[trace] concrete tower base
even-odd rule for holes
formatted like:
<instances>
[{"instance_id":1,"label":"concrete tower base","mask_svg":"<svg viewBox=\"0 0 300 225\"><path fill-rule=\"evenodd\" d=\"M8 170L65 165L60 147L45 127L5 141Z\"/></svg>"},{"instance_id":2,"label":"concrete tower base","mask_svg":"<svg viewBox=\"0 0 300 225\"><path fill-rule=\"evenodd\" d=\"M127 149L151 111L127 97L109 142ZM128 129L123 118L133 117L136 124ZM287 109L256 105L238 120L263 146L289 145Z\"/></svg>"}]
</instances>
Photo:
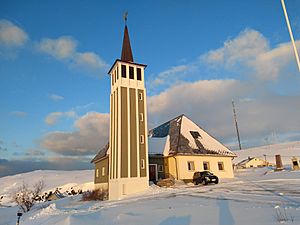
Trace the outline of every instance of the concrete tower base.
<instances>
[{"instance_id":1,"label":"concrete tower base","mask_svg":"<svg viewBox=\"0 0 300 225\"><path fill-rule=\"evenodd\" d=\"M110 180L109 183L109 200L119 200L131 194L132 194L144 191L149 187L148 177L141 178L139 177L137 178L122 178L114 180Z\"/></svg>"}]
</instances>

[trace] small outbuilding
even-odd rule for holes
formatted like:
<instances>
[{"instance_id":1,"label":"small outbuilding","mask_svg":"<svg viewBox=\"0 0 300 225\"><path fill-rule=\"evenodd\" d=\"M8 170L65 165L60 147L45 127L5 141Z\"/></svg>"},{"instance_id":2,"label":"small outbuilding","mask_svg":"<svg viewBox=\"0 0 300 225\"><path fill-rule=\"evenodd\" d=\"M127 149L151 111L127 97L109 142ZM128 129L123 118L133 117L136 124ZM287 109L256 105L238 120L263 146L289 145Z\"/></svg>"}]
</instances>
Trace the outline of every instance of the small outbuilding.
<instances>
[{"instance_id":1,"label":"small outbuilding","mask_svg":"<svg viewBox=\"0 0 300 225\"><path fill-rule=\"evenodd\" d=\"M243 160L236 164L236 168L238 169L247 168L251 168L264 167L269 165L270 164L266 161L262 159L255 157L248 157L248 158Z\"/></svg>"}]
</instances>

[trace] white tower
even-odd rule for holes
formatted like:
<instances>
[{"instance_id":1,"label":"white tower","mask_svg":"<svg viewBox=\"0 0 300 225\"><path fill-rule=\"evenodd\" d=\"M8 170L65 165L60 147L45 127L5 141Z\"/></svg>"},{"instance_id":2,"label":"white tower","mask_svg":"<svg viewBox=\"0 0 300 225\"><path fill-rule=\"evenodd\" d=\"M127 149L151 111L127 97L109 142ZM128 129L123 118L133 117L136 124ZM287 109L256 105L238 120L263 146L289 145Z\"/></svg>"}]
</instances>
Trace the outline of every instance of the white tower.
<instances>
[{"instance_id":1,"label":"white tower","mask_svg":"<svg viewBox=\"0 0 300 225\"><path fill-rule=\"evenodd\" d=\"M139 192L145 190L149 185L148 162L148 148L147 125L146 91L144 83L144 70L146 65L134 63L130 43L127 25L125 24L124 36L122 50L121 59L116 60L108 73L111 77L110 112L110 134L109 165L109 200L115 200L120 199L128 194Z\"/></svg>"}]
</instances>

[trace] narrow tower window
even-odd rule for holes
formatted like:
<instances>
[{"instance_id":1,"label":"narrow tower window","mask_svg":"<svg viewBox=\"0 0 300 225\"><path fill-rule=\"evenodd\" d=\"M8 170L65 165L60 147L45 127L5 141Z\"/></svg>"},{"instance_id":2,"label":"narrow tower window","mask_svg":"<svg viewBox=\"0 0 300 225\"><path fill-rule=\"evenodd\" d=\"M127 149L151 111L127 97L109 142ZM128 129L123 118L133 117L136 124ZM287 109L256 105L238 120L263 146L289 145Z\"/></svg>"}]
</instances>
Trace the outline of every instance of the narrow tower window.
<instances>
[{"instance_id":1,"label":"narrow tower window","mask_svg":"<svg viewBox=\"0 0 300 225\"><path fill-rule=\"evenodd\" d=\"M144 135L140 135L140 143L143 144L144 144Z\"/></svg>"},{"instance_id":2,"label":"narrow tower window","mask_svg":"<svg viewBox=\"0 0 300 225\"><path fill-rule=\"evenodd\" d=\"M119 79L118 66L116 69L117 81Z\"/></svg>"},{"instance_id":3,"label":"narrow tower window","mask_svg":"<svg viewBox=\"0 0 300 225\"><path fill-rule=\"evenodd\" d=\"M143 93L139 93L139 100L143 100Z\"/></svg>"},{"instance_id":4,"label":"narrow tower window","mask_svg":"<svg viewBox=\"0 0 300 225\"><path fill-rule=\"evenodd\" d=\"M145 120L144 119L143 113L140 113L139 116L140 116L140 120L141 122Z\"/></svg>"},{"instance_id":5,"label":"narrow tower window","mask_svg":"<svg viewBox=\"0 0 300 225\"><path fill-rule=\"evenodd\" d=\"M102 176L105 176L105 167L102 167Z\"/></svg>"},{"instance_id":6,"label":"narrow tower window","mask_svg":"<svg viewBox=\"0 0 300 225\"><path fill-rule=\"evenodd\" d=\"M129 69L129 77L130 79L134 79L134 68L130 66Z\"/></svg>"},{"instance_id":7,"label":"narrow tower window","mask_svg":"<svg viewBox=\"0 0 300 225\"><path fill-rule=\"evenodd\" d=\"M143 80L141 78L141 68L137 68L137 80L141 80L139 81Z\"/></svg>"},{"instance_id":8,"label":"narrow tower window","mask_svg":"<svg viewBox=\"0 0 300 225\"><path fill-rule=\"evenodd\" d=\"M126 78L126 65L121 65L121 69L122 77L125 78Z\"/></svg>"},{"instance_id":9,"label":"narrow tower window","mask_svg":"<svg viewBox=\"0 0 300 225\"><path fill-rule=\"evenodd\" d=\"M145 160L143 159L141 159L141 169L145 169Z\"/></svg>"}]
</instances>

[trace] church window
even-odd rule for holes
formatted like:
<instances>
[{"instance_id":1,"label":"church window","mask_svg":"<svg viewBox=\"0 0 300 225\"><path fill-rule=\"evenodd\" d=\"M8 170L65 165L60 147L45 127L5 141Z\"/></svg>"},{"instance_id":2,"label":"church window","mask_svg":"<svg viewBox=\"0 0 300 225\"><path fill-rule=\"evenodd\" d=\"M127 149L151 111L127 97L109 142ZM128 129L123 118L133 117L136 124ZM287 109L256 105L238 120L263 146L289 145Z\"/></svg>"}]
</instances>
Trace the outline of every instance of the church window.
<instances>
[{"instance_id":1,"label":"church window","mask_svg":"<svg viewBox=\"0 0 300 225\"><path fill-rule=\"evenodd\" d=\"M195 170L194 161L189 161L187 162L188 164L188 170L190 171L194 171Z\"/></svg>"},{"instance_id":2,"label":"church window","mask_svg":"<svg viewBox=\"0 0 300 225\"><path fill-rule=\"evenodd\" d=\"M116 70L117 80L119 79L118 68L118 66Z\"/></svg>"},{"instance_id":3,"label":"church window","mask_svg":"<svg viewBox=\"0 0 300 225\"><path fill-rule=\"evenodd\" d=\"M220 170L224 170L224 163L222 162L218 162L218 169Z\"/></svg>"},{"instance_id":4,"label":"church window","mask_svg":"<svg viewBox=\"0 0 300 225\"><path fill-rule=\"evenodd\" d=\"M209 162L203 162L203 169L205 170L209 170L210 169L209 164Z\"/></svg>"},{"instance_id":5,"label":"church window","mask_svg":"<svg viewBox=\"0 0 300 225\"><path fill-rule=\"evenodd\" d=\"M96 169L96 176L98 179L99 175L99 169Z\"/></svg>"},{"instance_id":6,"label":"church window","mask_svg":"<svg viewBox=\"0 0 300 225\"><path fill-rule=\"evenodd\" d=\"M102 167L102 176L105 176L105 167Z\"/></svg>"},{"instance_id":7,"label":"church window","mask_svg":"<svg viewBox=\"0 0 300 225\"><path fill-rule=\"evenodd\" d=\"M130 66L129 69L129 77L130 79L134 79L134 68Z\"/></svg>"},{"instance_id":8,"label":"church window","mask_svg":"<svg viewBox=\"0 0 300 225\"><path fill-rule=\"evenodd\" d=\"M143 113L141 113L139 115L141 123L143 121L144 121Z\"/></svg>"},{"instance_id":9,"label":"church window","mask_svg":"<svg viewBox=\"0 0 300 225\"><path fill-rule=\"evenodd\" d=\"M139 100L143 100L143 93L139 93Z\"/></svg>"},{"instance_id":10,"label":"church window","mask_svg":"<svg viewBox=\"0 0 300 225\"><path fill-rule=\"evenodd\" d=\"M121 65L121 69L122 77L125 78L126 78L126 65Z\"/></svg>"},{"instance_id":11,"label":"church window","mask_svg":"<svg viewBox=\"0 0 300 225\"><path fill-rule=\"evenodd\" d=\"M139 81L143 80L141 78L141 68L137 68L137 80L141 80Z\"/></svg>"},{"instance_id":12,"label":"church window","mask_svg":"<svg viewBox=\"0 0 300 225\"><path fill-rule=\"evenodd\" d=\"M145 169L145 160L143 159L141 159L141 169Z\"/></svg>"},{"instance_id":13,"label":"church window","mask_svg":"<svg viewBox=\"0 0 300 225\"><path fill-rule=\"evenodd\" d=\"M140 143L143 144L144 144L144 135L140 135Z\"/></svg>"}]
</instances>

